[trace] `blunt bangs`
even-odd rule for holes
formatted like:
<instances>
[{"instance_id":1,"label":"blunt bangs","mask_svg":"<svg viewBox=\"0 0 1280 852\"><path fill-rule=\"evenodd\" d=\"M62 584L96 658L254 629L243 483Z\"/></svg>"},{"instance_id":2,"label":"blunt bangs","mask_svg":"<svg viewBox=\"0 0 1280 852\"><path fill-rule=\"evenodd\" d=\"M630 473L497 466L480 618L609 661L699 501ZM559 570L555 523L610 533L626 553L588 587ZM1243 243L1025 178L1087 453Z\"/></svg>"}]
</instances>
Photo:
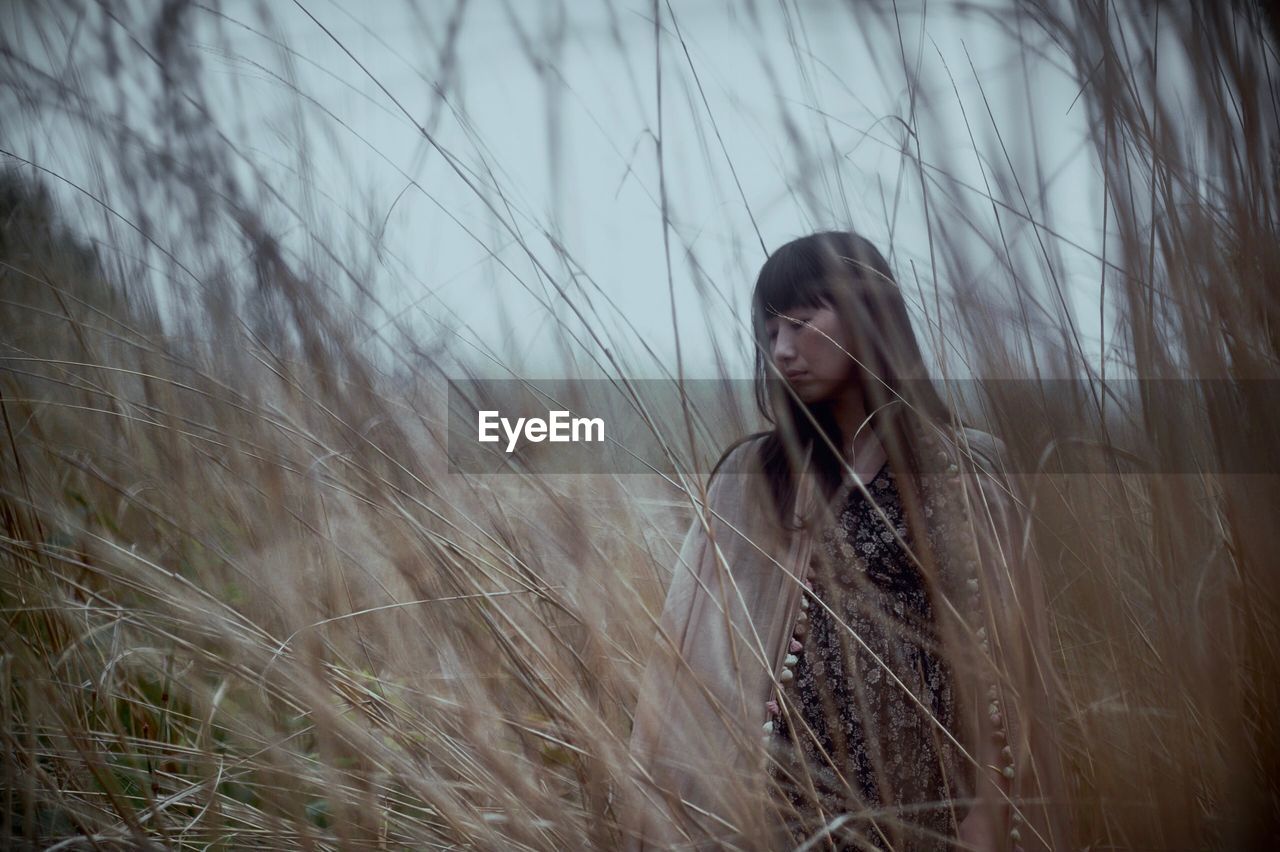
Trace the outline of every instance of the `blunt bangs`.
<instances>
[{"instance_id":1,"label":"blunt bangs","mask_svg":"<svg viewBox=\"0 0 1280 852\"><path fill-rule=\"evenodd\" d=\"M768 258L758 276L753 298L753 312L761 324L770 315L785 313L798 307L816 308L833 303L830 261L810 247L793 243L783 247Z\"/></svg>"},{"instance_id":2,"label":"blunt bangs","mask_svg":"<svg viewBox=\"0 0 1280 852\"><path fill-rule=\"evenodd\" d=\"M787 315L801 308L818 308L835 305L830 284L820 278L806 278L794 284L774 280L772 288L758 287L754 295L751 313L752 327L759 347L765 351L768 347L768 335L766 329L766 322L770 316Z\"/></svg>"},{"instance_id":3,"label":"blunt bangs","mask_svg":"<svg viewBox=\"0 0 1280 852\"><path fill-rule=\"evenodd\" d=\"M762 325L767 316L800 307L838 306L855 291L860 292L867 287L879 292L884 284L893 285L893 278L883 257L868 240L852 232L828 231L793 240L771 254L760 270L753 295L752 309L757 325Z\"/></svg>"}]
</instances>

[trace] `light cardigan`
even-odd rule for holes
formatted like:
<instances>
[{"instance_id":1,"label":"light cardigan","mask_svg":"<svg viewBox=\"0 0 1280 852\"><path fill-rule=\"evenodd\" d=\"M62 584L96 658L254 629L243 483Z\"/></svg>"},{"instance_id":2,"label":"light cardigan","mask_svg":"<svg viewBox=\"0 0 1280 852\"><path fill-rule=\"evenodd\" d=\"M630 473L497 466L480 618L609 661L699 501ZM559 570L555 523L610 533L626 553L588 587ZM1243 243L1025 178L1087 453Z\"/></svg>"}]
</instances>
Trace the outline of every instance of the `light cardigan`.
<instances>
[{"instance_id":1,"label":"light cardigan","mask_svg":"<svg viewBox=\"0 0 1280 852\"><path fill-rule=\"evenodd\" d=\"M766 803L766 758L760 737L800 607L802 581L813 550L812 525L795 532L780 525L760 463L761 435L736 446L711 479L706 500L683 541L642 681L630 742L632 776L624 787L622 822L626 849L716 848L777 849L791 846ZM952 658L969 718L978 720L965 746L978 764L998 765L1000 743L992 745L987 689L995 685L1015 762L1015 781L1001 793L994 768L979 769L978 795L1000 803L1001 841L1008 847L1009 801L1016 803L1024 849L1060 848L1062 842L1057 759L1049 733L1054 681L1049 664L1043 596L1027 555L1025 531L1004 478L997 474L1001 445L986 433L966 429L945 447L951 475L936 477L963 494L970 543L944 559L963 575L944 583L942 611L959 612L962 584L981 591L981 625L990 638L989 652L979 649L978 625L954 628L950 641L968 656ZM793 520L807 513L827 511L806 464L791 511Z\"/></svg>"}]
</instances>

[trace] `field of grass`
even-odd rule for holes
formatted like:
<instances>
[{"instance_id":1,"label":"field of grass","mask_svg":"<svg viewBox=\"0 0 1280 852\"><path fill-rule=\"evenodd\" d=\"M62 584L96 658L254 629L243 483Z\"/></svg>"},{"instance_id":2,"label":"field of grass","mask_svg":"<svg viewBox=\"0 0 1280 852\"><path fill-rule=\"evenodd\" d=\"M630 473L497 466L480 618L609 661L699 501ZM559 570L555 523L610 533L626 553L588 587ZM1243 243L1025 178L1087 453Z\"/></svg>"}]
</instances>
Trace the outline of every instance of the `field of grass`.
<instances>
[{"instance_id":1,"label":"field of grass","mask_svg":"<svg viewBox=\"0 0 1280 852\"><path fill-rule=\"evenodd\" d=\"M625 750L646 648L701 476L470 476L447 469L442 344L428 329L377 320L380 295L361 286L380 249L374 233L327 240L311 210L297 216L314 237L301 252L276 198L232 139L205 121L200 53L183 28L208 9L186 1L149 6L13 4L3 30L0 221L0 848L616 848L621 842L616 788L631 770ZM1009 441L1032 523L1028 536L1049 591L1057 681L1055 710L1072 815L1071 849L1270 849L1280 835L1280 394L1280 24L1269 4L1076 2L957 6L1025 40L1026 61L1060 63L1075 77L1106 213L1097 285L1116 319L1105 348L1126 377L1165 381L1192 404L1175 419L1160 384L1110 397L1061 293L1065 239L1032 200L1045 194L1036 140L1004 139L972 101L955 136L982 148L991 179L975 198L915 148L931 104L904 106L901 157L931 224L917 250L934 268L897 271L911 288L978 279L975 243L1002 260L999 273L1029 294L1006 312L971 282L928 334L964 351L973 376L1073 379L1080 398L1045 394L1036 438ZM164 124L138 131L85 93L95 74L130 99L138 72L156 76ZM889 3L851 4L862 26L906 47L896 71L912 92L917 19ZM126 180L107 198L47 165L46 152L108 139L83 156L113 165ZM1026 435L1027 396L1003 397L994 383L976 412L999 435ZM640 353L645 342L620 331L585 343L604 378L628 378L615 353ZM568 340L589 297L551 268L547 293ZM83 134L67 141L18 131L53 112ZM657 3L665 50L679 55L679 4ZM681 412L665 412L653 425L679 453L686 434ZM713 445L760 425L708 417ZM69 197L95 211L94 239L63 208ZM1087 474L1062 467L1068 454L1095 459ZM1016 169L1009 148L1029 148L1034 170ZM1172 88L1159 69L1184 68Z\"/></svg>"}]
</instances>

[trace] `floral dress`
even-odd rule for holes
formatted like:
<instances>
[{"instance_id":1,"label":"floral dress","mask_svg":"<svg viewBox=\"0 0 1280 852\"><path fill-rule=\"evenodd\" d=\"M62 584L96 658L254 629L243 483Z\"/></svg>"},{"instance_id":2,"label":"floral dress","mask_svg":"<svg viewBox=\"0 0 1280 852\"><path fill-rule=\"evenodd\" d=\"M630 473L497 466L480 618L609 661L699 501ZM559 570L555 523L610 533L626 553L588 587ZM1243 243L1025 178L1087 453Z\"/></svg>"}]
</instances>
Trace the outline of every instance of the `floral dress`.
<instances>
[{"instance_id":1,"label":"floral dress","mask_svg":"<svg viewBox=\"0 0 1280 852\"><path fill-rule=\"evenodd\" d=\"M951 669L938 655L933 609L921 573L896 540L895 535L912 544L893 472L885 465L868 486L884 516L856 488L851 491L835 523L819 540L825 556L811 572L804 613L791 646L794 678L786 685L771 741L771 776L776 784L778 803L797 845L829 826L831 833L810 849L950 849L965 808L950 801L968 797L973 773L938 723L959 739L958 710ZM934 518L936 505L926 498L925 519ZM932 537L938 525L927 522Z\"/></svg>"}]
</instances>

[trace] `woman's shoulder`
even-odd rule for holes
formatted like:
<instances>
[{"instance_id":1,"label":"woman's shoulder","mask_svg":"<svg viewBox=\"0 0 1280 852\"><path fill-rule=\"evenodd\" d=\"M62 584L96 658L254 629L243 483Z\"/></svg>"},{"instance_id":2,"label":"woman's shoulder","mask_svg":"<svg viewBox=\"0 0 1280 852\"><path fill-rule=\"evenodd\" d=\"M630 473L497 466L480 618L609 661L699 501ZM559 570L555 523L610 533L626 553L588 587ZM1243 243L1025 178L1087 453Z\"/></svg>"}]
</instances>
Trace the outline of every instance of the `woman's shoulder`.
<instances>
[{"instance_id":1,"label":"woman's shoulder","mask_svg":"<svg viewBox=\"0 0 1280 852\"><path fill-rule=\"evenodd\" d=\"M976 489L982 503L993 516L999 515L1003 523L1013 524L1018 514L1018 500L1008 475L1010 471L1006 444L999 438L988 432L969 427L965 427L956 433L957 447L963 461L960 468L973 476L967 478Z\"/></svg>"},{"instance_id":2,"label":"woman's shoulder","mask_svg":"<svg viewBox=\"0 0 1280 852\"><path fill-rule=\"evenodd\" d=\"M759 472L761 468L761 451L765 441L774 433L765 431L744 436L728 446L713 467L710 475L713 479L718 474L735 474Z\"/></svg>"},{"instance_id":3,"label":"woman's shoulder","mask_svg":"<svg viewBox=\"0 0 1280 852\"><path fill-rule=\"evenodd\" d=\"M964 426L956 434L958 449L962 456L971 460L975 466L989 473L1001 473L1005 467L1007 447L1003 441L991 433L972 427Z\"/></svg>"}]
</instances>

